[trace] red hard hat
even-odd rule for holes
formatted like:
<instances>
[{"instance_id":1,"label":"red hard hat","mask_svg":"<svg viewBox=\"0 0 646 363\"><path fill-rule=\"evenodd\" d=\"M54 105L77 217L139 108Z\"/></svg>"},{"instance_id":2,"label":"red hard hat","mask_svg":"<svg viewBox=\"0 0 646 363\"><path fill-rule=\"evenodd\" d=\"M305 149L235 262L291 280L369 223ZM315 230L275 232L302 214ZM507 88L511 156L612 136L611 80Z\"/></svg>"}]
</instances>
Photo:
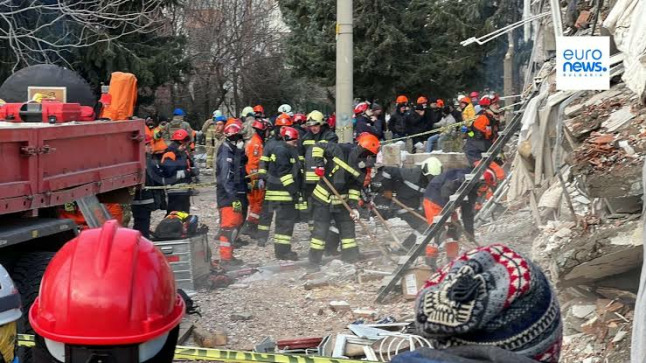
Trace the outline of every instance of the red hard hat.
<instances>
[{"instance_id":1,"label":"red hard hat","mask_svg":"<svg viewBox=\"0 0 646 363\"><path fill-rule=\"evenodd\" d=\"M482 179L488 186L493 187L497 185L497 178L495 174L495 172L488 168L484 173L482 177Z\"/></svg>"},{"instance_id":2,"label":"red hard hat","mask_svg":"<svg viewBox=\"0 0 646 363\"><path fill-rule=\"evenodd\" d=\"M376 155L379 151L380 146L380 142L376 136L369 133L365 132L360 134L357 138L357 144L367 150Z\"/></svg>"},{"instance_id":3,"label":"red hard hat","mask_svg":"<svg viewBox=\"0 0 646 363\"><path fill-rule=\"evenodd\" d=\"M277 127L286 126L290 126L290 128L293 124L293 121L291 117L287 114L286 113L282 113L276 118L275 125Z\"/></svg>"},{"instance_id":4,"label":"red hard hat","mask_svg":"<svg viewBox=\"0 0 646 363\"><path fill-rule=\"evenodd\" d=\"M238 134L242 131L242 127L237 123L236 122L232 122L226 126L225 127L223 131L225 137L230 137L234 135Z\"/></svg>"},{"instance_id":5,"label":"red hard hat","mask_svg":"<svg viewBox=\"0 0 646 363\"><path fill-rule=\"evenodd\" d=\"M252 128L262 131L264 131L268 129L268 125L266 121L261 119L256 119L252 124Z\"/></svg>"},{"instance_id":6,"label":"red hard hat","mask_svg":"<svg viewBox=\"0 0 646 363\"><path fill-rule=\"evenodd\" d=\"M407 104L409 102L408 98L404 95L399 95L396 100L396 104Z\"/></svg>"},{"instance_id":7,"label":"red hard hat","mask_svg":"<svg viewBox=\"0 0 646 363\"><path fill-rule=\"evenodd\" d=\"M479 105L483 107L487 107L491 105L491 100L490 98L485 96L486 97L482 97L479 102Z\"/></svg>"},{"instance_id":8,"label":"red hard hat","mask_svg":"<svg viewBox=\"0 0 646 363\"><path fill-rule=\"evenodd\" d=\"M428 103L428 99L426 97L422 96L420 96L417 100L416 104L426 104Z\"/></svg>"},{"instance_id":9,"label":"red hard hat","mask_svg":"<svg viewBox=\"0 0 646 363\"><path fill-rule=\"evenodd\" d=\"M470 93L470 97L472 98L476 98L479 97L479 92L475 91L474 91Z\"/></svg>"},{"instance_id":10,"label":"red hard hat","mask_svg":"<svg viewBox=\"0 0 646 363\"><path fill-rule=\"evenodd\" d=\"M443 108L445 105L444 101L442 99L438 99L436 102L436 103L439 108Z\"/></svg>"},{"instance_id":11,"label":"red hard hat","mask_svg":"<svg viewBox=\"0 0 646 363\"><path fill-rule=\"evenodd\" d=\"M41 283L40 292L29 312L29 320L36 333L46 339L71 345L126 345L142 343L156 338L170 331L178 325L183 317L185 309L184 300L177 294L173 273L163 254L137 231L119 227L115 220L110 220L101 228L85 230L77 237L63 246L51 261L46 270Z\"/></svg>"},{"instance_id":12,"label":"red hard hat","mask_svg":"<svg viewBox=\"0 0 646 363\"><path fill-rule=\"evenodd\" d=\"M264 107L260 105L257 105L253 107L253 111L256 113L264 114Z\"/></svg>"},{"instance_id":13,"label":"red hard hat","mask_svg":"<svg viewBox=\"0 0 646 363\"><path fill-rule=\"evenodd\" d=\"M174 132L171 137L171 140L180 142L185 141L188 137L189 139L189 135L187 131L183 129L179 129Z\"/></svg>"},{"instance_id":14,"label":"red hard hat","mask_svg":"<svg viewBox=\"0 0 646 363\"><path fill-rule=\"evenodd\" d=\"M285 141L299 140L299 131L291 127L283 127L280 132L281 135Z\"/></svg>"},{"instance_id":15,"label":"red hard hat","mask_svg":"<svg viewBox=\"0 0 646 363\"><path fill-rule=\"evenodd\" d=\"M293 119L295 124L304 124L307 120L307 116L301 113L298 113L294 115Z\"/></svg>"},{"instance_id":16,"label":"red hard hat","mask_svg":"<svg viewBox=\"0 0 646 363\"><path fill-rule=\"evenodd\" d=\"M355 114L361 114L365 112L369 108L369 104L366 102L362 102L358 104L355 106L354 113Z\"/></svg>"}]
</instances>

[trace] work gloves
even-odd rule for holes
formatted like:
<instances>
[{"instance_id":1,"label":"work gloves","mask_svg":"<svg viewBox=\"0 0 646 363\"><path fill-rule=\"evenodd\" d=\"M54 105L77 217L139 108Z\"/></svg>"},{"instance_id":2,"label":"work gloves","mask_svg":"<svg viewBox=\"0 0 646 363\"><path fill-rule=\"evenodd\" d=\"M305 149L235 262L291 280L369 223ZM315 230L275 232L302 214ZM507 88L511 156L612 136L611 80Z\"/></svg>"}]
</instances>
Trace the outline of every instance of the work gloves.
<instances>
[{"instance_id":1,"label":"work gloves","mask_svg":"<svg viewBox=\"0 0 646 363\"><path fill-rule=\"evenodd\" d=\"M325 168L323 167L316 167L314 172L315 172L316 175L321 178L325 176Z\"/></svg>"},{"instance_id":2,"label":"work gloves","mask_svg":"<svg viewBox=\"0 0 646 363\"><path fill-rule=\"evenodd\" d=\"M354 222L358 222L360 218L360 214L358 210L356 209L352 209L350 213L350 217Z\"/></svg>"},{"instance_id":3,"label":"work gloves","mask_svg":"<svg viewBox=\"0 0 646 363\"><path fill-rule=\"evenodd\" d=\"M186 171L184 170L180 170L176 172L176 179L178 180L185 179L186 177Z\"/></svg>"},{"instance_id":4,"label":"work gloves","mask_svg":"<svg viewBox=\"0 0 646 363\"><path fill-rule=\"evenodd\" d=\"M232 205L233 211L236 213L242 213L242 205L241 201L237 200L232 203Z\"/></svg>"}]
</instances>

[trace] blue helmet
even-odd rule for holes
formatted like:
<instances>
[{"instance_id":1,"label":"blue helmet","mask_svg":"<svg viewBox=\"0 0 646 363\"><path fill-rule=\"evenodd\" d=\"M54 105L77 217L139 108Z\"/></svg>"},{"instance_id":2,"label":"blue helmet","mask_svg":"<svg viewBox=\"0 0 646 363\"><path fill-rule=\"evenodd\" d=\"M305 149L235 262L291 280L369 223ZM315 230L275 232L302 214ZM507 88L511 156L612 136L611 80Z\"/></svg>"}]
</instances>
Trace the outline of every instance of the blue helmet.
<instances>
[{"instance_id":1,"label":"blue helmet","mask_svg":"<svg viewBox=\"0 0 646 363\"><path fill-rule=\"evenodd\" d=\"M184 110L180 108L176 108L173 112L173 115L176 116L185 116L185 114Z\"/></svg>"},{"instance_id":2,"label":"blue helmet","mask_svg":"<svg viewBox=\"0 0 646 363\"><path fill-rule=\"evenodd\" d=\"M219 121L226 122L227 120L227 119L224 115L220 115L215 117L215 121Z\"/></svg>"}]
</instances>

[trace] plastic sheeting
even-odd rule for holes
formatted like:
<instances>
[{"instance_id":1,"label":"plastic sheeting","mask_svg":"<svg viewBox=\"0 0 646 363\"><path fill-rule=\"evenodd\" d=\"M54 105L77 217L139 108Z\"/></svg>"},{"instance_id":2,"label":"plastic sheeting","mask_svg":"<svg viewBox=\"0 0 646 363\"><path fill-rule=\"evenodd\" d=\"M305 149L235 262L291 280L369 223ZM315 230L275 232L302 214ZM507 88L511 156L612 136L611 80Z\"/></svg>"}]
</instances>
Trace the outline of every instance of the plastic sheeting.
<instances>
[{"instance_id":1,"label":"plastic sheeting","mask_svg":"<svg viewBox=\"0 0 646 363\"><path fill-rule=\"evenodd\" d=\"M608 29L613 36L618 49L625 54L624 65L625 71L623 79L628 87L637 94L642 102L646 102L646 21L646 1L640 0L619 0L609 14L603 24L604 27Z\"/></svg>"}]
</instances>

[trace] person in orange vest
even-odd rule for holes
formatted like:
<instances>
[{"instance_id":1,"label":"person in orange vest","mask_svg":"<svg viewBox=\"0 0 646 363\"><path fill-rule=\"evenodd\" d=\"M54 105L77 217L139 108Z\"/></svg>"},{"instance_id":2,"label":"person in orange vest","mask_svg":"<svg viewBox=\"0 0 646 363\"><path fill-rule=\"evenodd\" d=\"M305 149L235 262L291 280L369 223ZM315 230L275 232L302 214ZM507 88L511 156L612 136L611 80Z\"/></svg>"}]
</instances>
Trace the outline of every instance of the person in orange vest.
<instances>
[{"instance_id":1,"label":"person in orange vest","mask_svg":"<svg viewBox=\"0 0 646 363\"><path fill-rule=\"evenodd\" d=\"M240 232L240 235L246 235L255 239L263 208L263 202L265 198L265 185L264 180L260 178L259 170L260 166L260 160L263 154L264 145L269 129L269 123L262 119L256 119L251 126L256 131L247 144L245 150L247 161L245 167L249 183L249 191L247 195L249 206L246 222Z\"/></svg>"},{"instance_id":2,"label":"person in orange vest","mask_svg":"<svg viewBox=\"0 0 646 363\"><path fill-rule=\"evenodd\" d=\"M155 126L154 120L150 117L145 120L146 127L145 128L145 133L146 137L150 137L151 141L152 149L152 154L160 158L167 148L166 143L163 138L161 126Z\"/></svg>"}]
</instances>

